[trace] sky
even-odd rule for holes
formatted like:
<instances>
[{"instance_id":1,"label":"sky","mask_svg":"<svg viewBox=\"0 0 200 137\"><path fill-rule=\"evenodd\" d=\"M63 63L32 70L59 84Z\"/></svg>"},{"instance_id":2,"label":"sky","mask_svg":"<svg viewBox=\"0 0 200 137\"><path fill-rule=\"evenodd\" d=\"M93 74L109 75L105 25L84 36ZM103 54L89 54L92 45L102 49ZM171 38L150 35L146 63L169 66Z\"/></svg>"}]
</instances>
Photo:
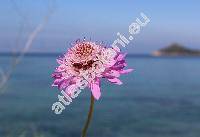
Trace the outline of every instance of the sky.
<instances>
[{"instance_id":1,"label":"sky","mask_svg":"<svg viewBox=\"0 0 200 137\"><path fill-rule=\"evenodd\" d=\"M49 19L47 23L43 28L41 32L37 35L28 51L31 52L65 52L70 47L72 43L78 39L82 39L86 36L86 39L99 42L103 42L107 45L111 45L118 37L116 32L119 32L125 36L129 36L128 28L131 23L135 22L136 18L140 18L140 13L142 12L146 14L151 21L147 26L141 29L140 33L135 36L133 41L131 41L127 47L123 48L124 51L128 51L130 53L143 54L150 53L156 50L167 46L173 43L179 43L187 47L195 49L200 49L200 34L199 30L200 26L200 20L199 16L200 10L199 6L200 2L199 0L171 0L165 1L153 0L149 1L145 0L71 0L11 0L5 0L0 2L0 52L6 52L21 51L25 45L29 36L34 30L44 19L50 13Z\"/></svg>"}]
</instances>

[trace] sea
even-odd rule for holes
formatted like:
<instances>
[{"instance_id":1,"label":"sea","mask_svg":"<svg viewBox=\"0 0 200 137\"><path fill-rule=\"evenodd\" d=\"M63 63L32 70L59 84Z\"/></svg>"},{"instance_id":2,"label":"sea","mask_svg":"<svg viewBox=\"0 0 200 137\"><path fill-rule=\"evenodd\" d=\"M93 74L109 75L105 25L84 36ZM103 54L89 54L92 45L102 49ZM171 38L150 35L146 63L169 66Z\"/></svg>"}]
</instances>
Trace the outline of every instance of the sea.
<instances>
[{"instance_id":1,"label":"sea","mask_svg":"<svg viewBox=\"0 0 200 137\"><path fill-rule=\"evenodd\" d=\"M126 59L128 63L127 68L134 68L133 72L120 77L124 85L114 85L104 80L101 82L101 89L102 97L97 101L95 101L93 118L88 130L87 137L200 137L200 57L156 57L142 55L138 56L128 56ZM81 137L81 132L87 117L90 101L90 89L84 89L60 115L56 115L51 108L53 103L58 102L58 95L62 95L57 88L51 86L53 80L50 76L57 65L56 61L57 55L29 55L23 57L19 64L15 67L12 66L13 56L7 55L0 55L0 70L6 72L11 72L11 76L2 89L0 89L0 137Z\"/></svg>"}]
</instances>

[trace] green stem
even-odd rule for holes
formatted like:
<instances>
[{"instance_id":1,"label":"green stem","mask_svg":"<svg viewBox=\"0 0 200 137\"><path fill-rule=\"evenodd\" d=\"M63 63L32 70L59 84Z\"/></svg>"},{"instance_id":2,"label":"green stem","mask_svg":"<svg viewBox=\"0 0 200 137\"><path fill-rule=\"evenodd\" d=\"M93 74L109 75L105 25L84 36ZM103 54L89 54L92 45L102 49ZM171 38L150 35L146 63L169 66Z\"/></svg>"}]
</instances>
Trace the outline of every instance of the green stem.
<instances>
[{"instance_id":1,"label":"green stem","mask_svg":"<svg viewBox=\"0 0 200 137\"><path fill-rule=\"evenodd\" d=\"M94 98L91 92L91 96L90 107L88 114L87 120L82 131L82 137L86 137L87 131L92 118L94 107Z\"/></svg>"}]
</instances>

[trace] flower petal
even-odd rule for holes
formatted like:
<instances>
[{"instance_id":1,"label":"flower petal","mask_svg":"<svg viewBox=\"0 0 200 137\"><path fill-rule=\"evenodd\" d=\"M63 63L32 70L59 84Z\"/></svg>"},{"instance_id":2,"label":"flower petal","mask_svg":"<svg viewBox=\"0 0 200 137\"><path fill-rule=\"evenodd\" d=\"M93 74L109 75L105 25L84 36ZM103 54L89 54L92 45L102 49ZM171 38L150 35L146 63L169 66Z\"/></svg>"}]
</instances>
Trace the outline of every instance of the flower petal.
<instances>
[{"instance_id":1,"label":"flower petal","mask_svg":"<svg viewBox=\"0 0 200 137\"><path fill-rule=\"evenodd\" d=\"M99 79L97 80L96 81L91 83L90 86L91 90L93 95L96 100L100 100L99 99L101 95L99 84L100 84Z\"/></svg>"},{"instance_id":2,"label":"flower petal","mask_svg":"<svg viewBox=\"0 0 200 137\"><path fill-rule=\"evenodd\" d=\"M55 79L52 85L53 86L58 86L58 84L63 80L61 79Z\"/></svg>"},{"instance_id":3,"label":"flower petal","mask_svg":"<svg viewBox=\"0 0 200 137\"><path fill-rule=\"evenodd\" d=\"M61 72L66 70L66 65L64 64L62 64L56 68L57 73L58 72Z\"/></svg>"},{"instance_id":4,"label":"flower petal","mask_svg":"<svg viewBox=\"0 0 200 137\"><path fill-rule=\"evenodd\" d=\"M123 60L126 56L128 54L124 53L126 54L119 54L117 57L118 62L119 61Z\"/></svg>"},{"instance_id":5,"label":"flower petal","mask_svg":"<svg viewBox=\"0 0 200 137\"><path fill-rule=\"evenodd\" d=\"M71 84L73 85L69 85L66 89L65 91L71 98L71 94L73 94L73 93L77 87L77 85L75 84Z\"/></svg>"},{"instance_id":6,"label":"flower petal","mask_svg":"<svg viewBox=\"0 0 200 137\"><path fill-rule=\"evenodd\" d=\"M63 64L63 59L62 58L58 58L57 60L56 58L57 63L59 64Z\"/></svg>"},{"instance_id":7,"label":"flower petal","mask_svg":"<svg viewBox=\"0 0 200 137\"><path fill-rule=\"evenodd\" d=\"M114 84L120 85L124 84L117 78L112 78L114 79L109 79L107 80Z\"/></svg>"},{"instance_id":8,"label":"flower petal","mask_svg":"<svg viewBox=\"0 0 200 137\"><path fill-rule=\"evenodd\" d=\"M121 69L120 74L126 74L131 72L135 69L128 69L126 70L122 70Z\"/></svg>"},{"instance_id":9,"label":"flower petal","mask_svg":"<svg viewBox=\"0 0 200 137\"><path fill-rule=\"evenodd\" d=\"M120 52L120 48L116 46L113 46L113 49L118 52Z\"/></svg>"},{"instance_id":10,"label":"flower petal","mask_svg":"<svg viewBox=\"0 0 200 137\"><path fill-rule=\"evenodd\" d=\"M70 85L72 81L73 77L69 77L71 78L61 80L58 84L58 89L60 90L64 89Z\"/></svg>"},{"instance_id":11,"label":"flower petal","mask_svg":"<svg viewBox=\"0 0 200 137\"><path fill-rule=\"evenodd\" d=\"M111 67L116 63L116 62L117 61L113 59L113 60L108 61L105 65L105 67L108 67L106 68Z\"/></svg>"},{"instance_id":12,"label":"flower petal","mask_svg":"<svg viewBox=\"0 0 200 137\"><path fill-rule=\"evenodd\" d=\"M111 70L110 73L110 75L116 77L120 77L120 75L119 71L113 70Z\"/></svg>"}]
</instances>

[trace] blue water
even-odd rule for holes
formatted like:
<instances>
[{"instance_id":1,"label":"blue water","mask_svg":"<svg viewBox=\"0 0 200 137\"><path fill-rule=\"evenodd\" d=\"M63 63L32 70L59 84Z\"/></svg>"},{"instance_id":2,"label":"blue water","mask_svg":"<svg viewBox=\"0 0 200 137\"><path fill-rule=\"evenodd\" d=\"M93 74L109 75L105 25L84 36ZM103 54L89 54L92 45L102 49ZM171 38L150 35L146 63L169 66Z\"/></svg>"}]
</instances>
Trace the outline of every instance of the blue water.
<instances>
[{"instance_id":1,"label":"blue water","mask_svg":"<svg viewBox=\"0 0 200 137\"><path fill-rule=\"evenodd\" d=\"M124 83L122 86L112 85L106 82L102 83L102 97L99 101L95 103L95 110L92 122L88 132L88 137L200 137L200 58L164 58L142 57L132 57L127 59L129 68L135 68L135 72L121 77ZM14 71L11 78L6 85L0 96L0 137L80 137L82 127L86 119L90 101L90 94L89 90L85 90L65 109L61 115L55 115L51 108L52 104L58 100L57 95L61 93L55 88L51 87L52 80L50 76L53 70L56 66L56 56L45 56L39 57L33 56L29 56L24 58ZM11 61L10 56L0 56L0 66L5 70L9 69L9 61Z\"/></svg>"}]
</instances>

